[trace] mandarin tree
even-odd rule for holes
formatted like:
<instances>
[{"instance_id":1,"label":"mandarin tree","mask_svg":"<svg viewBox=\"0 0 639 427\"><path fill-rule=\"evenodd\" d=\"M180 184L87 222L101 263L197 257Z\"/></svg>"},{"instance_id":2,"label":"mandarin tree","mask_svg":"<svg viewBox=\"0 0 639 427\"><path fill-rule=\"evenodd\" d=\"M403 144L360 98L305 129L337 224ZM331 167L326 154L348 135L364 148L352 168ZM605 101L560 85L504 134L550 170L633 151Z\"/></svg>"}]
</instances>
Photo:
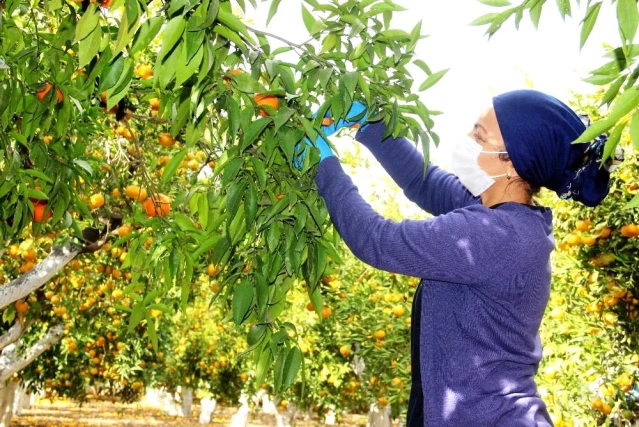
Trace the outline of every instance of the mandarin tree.
<instances>
[{"instance_id":1,"label":"mandarin tree","mask_svg":"<svg viewBox=\"0 0 639 427\"><path fill-rule=\"evenodd\" d=\"M58 340L83 304L84 286L67 286L61 299L74 307L59 308L50 323L39 308L20 313L14 303L22 299L47 308L50 303L42 289L67 264L80 255L89 275L109 256L120 266L110 266L109 280L125 280L108 294L108 298L129 304L111 304L126 331L140 331L157 348L163 323L152 315L158 310L185 309L192 301L193 279L211 263L217 270L220 289L217 300L236 325L252 325L247 337L260 383L277 361L285 360L287 369L276 369L275 384L290 384L300 366L301 352L282 333L281 315L288 292L303 278L314 309L322 312L321 280L329 255L336 260L338 239L311 179L320 156L312 149L300 172L292 166L299 141L317 136L324 114L329 108L335 118L344 117L354 100L367 102L372 120L385 119L389 134L407 135L427 148L431 140L437 143L431 112L411 91L414 82L406 67L411 64L426 75L420 89L425 90L437 82L446 71L432 72L425 62L413 57L416 44L422 36L419 24L409 32L392 28L392 14L403 9L389 0L306 2L300 12L309 34L308 41L272 49L270 41L278 36L250 27L242 19L243 0L235 10L229 1L218 0L150 2L116 0L107 3L51 1L39 4L10 0L2 2L0 33L0 237L10 245L19 245L21 253L34 248L40 258L3 269L5 285L0 288L6 343L15 342L34 321L45 320L52 335L48 347ZM279 0L270 3L269 18L278 12ZM32 329L35 338L48 332ZM17 370L12 368L2 373L10 376Z\"/></svg>"}]
</instances>

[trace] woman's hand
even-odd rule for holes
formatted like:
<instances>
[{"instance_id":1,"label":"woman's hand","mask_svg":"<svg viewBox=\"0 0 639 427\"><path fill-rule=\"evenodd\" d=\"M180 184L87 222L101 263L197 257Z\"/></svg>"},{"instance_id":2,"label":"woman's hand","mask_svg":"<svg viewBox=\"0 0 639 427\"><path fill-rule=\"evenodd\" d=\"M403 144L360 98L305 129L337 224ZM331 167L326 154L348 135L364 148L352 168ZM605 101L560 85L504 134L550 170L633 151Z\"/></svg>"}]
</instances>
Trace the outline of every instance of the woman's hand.
<instances>
[{"instance_id":1,"label":"woman's hand","mask_svg":"<svg viewBox=\"0 0 639 427\"><path fill-rule=\"evenodd\" d=\"M331 136L341 129L348 127L358 129L366 125L366 121L368 116L368 112L365 105L356 101L351 106L348 112L346 119L341 119L335 122L331 114L330 110L327 111L322 122L321 129L327 137ZM296 145L295 150L297 154L293 161L294 166L298 169L301 169L306 155L306 145L315 146L320 152L320 162L326 158L334 155L327 140L319 134L314 142L307 137L303 138L304 146L300 147L301 142Z\"/></svg>"}]
</instances>

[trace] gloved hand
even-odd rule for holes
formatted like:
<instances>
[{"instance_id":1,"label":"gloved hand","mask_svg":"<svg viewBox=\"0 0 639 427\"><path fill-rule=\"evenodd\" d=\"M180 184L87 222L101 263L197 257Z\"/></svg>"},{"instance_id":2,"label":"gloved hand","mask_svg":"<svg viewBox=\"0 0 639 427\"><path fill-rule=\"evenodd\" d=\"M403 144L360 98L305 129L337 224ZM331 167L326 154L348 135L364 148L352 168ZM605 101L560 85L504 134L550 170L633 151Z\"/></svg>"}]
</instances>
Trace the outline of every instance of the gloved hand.
<instances>
[{"instance_id":1,"label":"gloved hand","mask_svg":"<svg viewBox=\"0 0 639 427\"><path fill-rule=\"evenodd\" d=\"M321 129L327 137L333 135L342 128L349 127L358 129L365 125L368 115L367 107L362 103L354 101L349 110L346 119L341 119L335 122L331 115L330 110L327 111L321 125ZM326 158L334 155L327 141L319 134L314 143L307 137L303 138L306 145L312 145L320 150L320 162ZM296 156L293 161L294 165L297 169L301 169L306 155L306 151L305 147L301 147L299 142L295 148Z\"/></svg>"},{"instance_id":2,"label":"gloved hand","mask_svg":"<svg viewBox=\"0 0 639 427\"><path fill-rule=\"evenodd\" d=\"M365 125L368 115L367 107L362 102L355 101L352 104L347 114L347 119L341 119L336 123L331 115L330 110L328 110L322 122L321 128L327 136L331 136L342 128L349 127L358 129Z\"/></svg>"},{"instance_id":3,"label":"gloved hand","mask_svg":"<svg viewBox=\"0 0 639 427\"><path fill-rule=\"evenodd\" d=\"M293 161L294 166L299 170L301 170L303 166L304 160L306 156L306 146L315 146L320 152L320 162L328 157L335 156L327 141L320 135L318 135L314 143L313 143L309 137L305 136L302 141L296 145L295 149L295 153L297 153L294 158ZM301 144L304 144L304 147L300 147Z\"/></svg>"}]
</instances>

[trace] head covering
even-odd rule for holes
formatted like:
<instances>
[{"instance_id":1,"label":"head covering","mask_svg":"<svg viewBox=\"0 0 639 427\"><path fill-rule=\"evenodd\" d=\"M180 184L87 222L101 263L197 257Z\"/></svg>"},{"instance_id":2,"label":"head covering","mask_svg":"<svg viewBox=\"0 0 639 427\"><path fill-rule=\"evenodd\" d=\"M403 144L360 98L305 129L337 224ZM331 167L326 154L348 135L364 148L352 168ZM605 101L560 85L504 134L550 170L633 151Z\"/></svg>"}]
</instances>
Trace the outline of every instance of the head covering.
<instances>
[{"instance_id":1,"label":"head covering","mask_svg":"<svg viewBox=\"0 0 639 427\"><path fill-rule=\"evenodd\" d=\"M608 194L610 173L606 168L600 167L603 151L603 144L572 144L585 130L586 126L580 117L569 107L557 99L538 91L530 90L516 90L493 97L493 105L507 151L515 169L521 178L536 187L544 187L554 191L562 198L576 200L588 206L597 206Z\"/></svg>"}]
</instances>

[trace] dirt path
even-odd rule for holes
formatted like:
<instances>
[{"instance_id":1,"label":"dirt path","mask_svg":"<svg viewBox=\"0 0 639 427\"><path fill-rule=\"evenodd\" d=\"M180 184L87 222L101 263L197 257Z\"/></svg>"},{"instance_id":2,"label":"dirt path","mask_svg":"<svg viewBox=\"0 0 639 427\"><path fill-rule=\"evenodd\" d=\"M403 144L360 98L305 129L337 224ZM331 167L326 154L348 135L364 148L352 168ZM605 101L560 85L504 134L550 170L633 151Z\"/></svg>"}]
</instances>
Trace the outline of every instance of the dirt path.
<instances>
[{"instance_id":1,"label":"dirt path","mask_svg":"<svg viewBox=\"0 0 639 427\"><path fill-rule=\"evenodd\" d=\"M30 409L23 411L22 415L13 419L10 427L85 427L108 426L143 426L190 427L201 426L198 422L199 408L194 406L194 414L190 419L166 415L163 411L138 404L125 404L105 402L91 402L80 406L76 403L65 401L58 401L51 403L47 401L41 401ZM214 412L211 426L224 427L229 426L232 415L236 412L236 408L218 407ZM261 414L250 414L248 427L276 426L275 417ZM341 426L366 426L366 417L359 415L349 415ZM295 427L316 427L325 425L316 419L307 422L298 421Z\"/></svg>"}]
</instances>

